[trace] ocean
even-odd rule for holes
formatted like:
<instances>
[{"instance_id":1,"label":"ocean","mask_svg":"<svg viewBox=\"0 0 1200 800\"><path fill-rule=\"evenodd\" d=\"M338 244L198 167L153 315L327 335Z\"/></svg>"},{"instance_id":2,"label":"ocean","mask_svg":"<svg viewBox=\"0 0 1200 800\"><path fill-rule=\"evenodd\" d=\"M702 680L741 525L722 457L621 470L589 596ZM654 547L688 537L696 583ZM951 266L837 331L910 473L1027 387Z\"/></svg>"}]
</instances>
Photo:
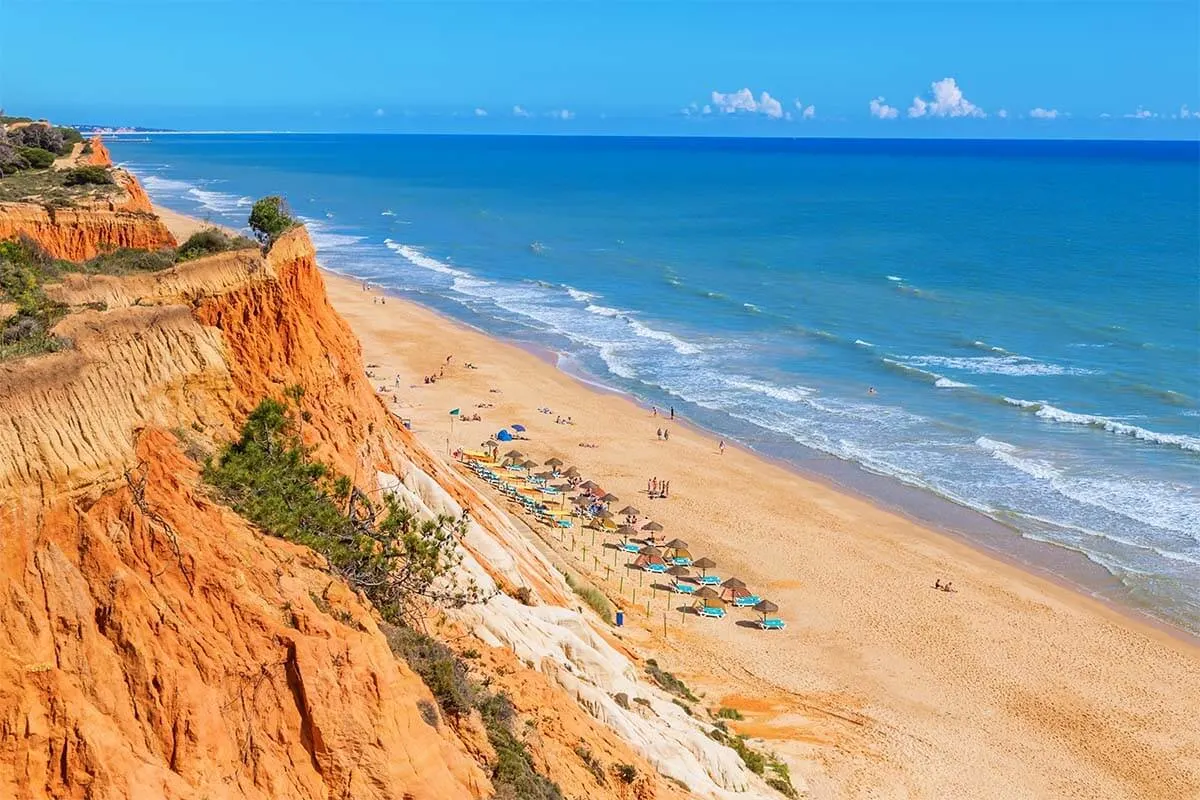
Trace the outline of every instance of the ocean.
<instances>
[{"instance_id":1,"label":"ocean","mask_svg":"<svg viewBox=\"0 0 1200 800\"><path fill-rule=\"evenodd\" d=\"M277 192L307 221L323 266L376 283L493 334L556 352L562 367L588 380L634 395L764 453L820 473L928 518L930 505L902 499L936 496L991 519L1028 559L1057 563L1074 554L1110 575L1121 601L1200 634L1200 146L1195 142L1072 142L318 135L142 135L110 141L113 156L139 176L156 203L222 224L243 226L253 197ZM970 529L965 515L942 515L942 524ZM898 482L913 492L879 490Z\"/></svg>"}]
</instances>

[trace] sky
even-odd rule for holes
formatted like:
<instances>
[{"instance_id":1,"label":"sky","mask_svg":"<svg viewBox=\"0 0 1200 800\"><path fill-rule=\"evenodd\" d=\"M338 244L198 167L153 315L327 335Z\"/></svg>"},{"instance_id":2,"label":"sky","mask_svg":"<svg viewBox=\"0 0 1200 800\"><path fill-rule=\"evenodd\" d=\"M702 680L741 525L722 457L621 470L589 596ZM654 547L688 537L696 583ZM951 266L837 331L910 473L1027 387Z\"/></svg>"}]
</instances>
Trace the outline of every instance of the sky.
<instances>
[{"instance_id":1,"label":"sky","mask_svg":"<svg viewBox=\"0 0 1200 800\"><path fill-rule=\"evenodd\" d=\"M264 0L109 0L97 3L2 0L0 26L7 31L0 54L0 108L66 123L116 124L198 130L398 131L823 136L1200 138L1200 1L1070 2L946 0L942 2L706 2L702 0L463 2Z\"/></svg>"}]
</instances>

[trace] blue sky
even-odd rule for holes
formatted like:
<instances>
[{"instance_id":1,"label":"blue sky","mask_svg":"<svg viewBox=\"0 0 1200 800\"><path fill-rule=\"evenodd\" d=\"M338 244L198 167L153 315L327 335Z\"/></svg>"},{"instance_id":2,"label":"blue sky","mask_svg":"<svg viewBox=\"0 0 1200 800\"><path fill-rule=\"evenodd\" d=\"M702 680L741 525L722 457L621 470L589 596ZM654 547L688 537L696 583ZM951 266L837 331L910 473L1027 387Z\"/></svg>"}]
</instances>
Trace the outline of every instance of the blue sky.
<instances>
[{"instance_id":1,"label":"blue sky","mask_svg":"<svg viewBox=\"0 0 1200 800\"><path fill-rule=\"evenodd\" d=\"M1191 2L974 2L575 2L313 2L309 0L238 2L110 2L90 4L4 0L0 18L7 33L0 57L0 103L11 113L33 113L66 122L118 123L188 129L291 129L295 130L668 133L720 135L931 136L1098 136L1168 138L1200 136L1200 3Z\"/></svg>"}]
</instances>

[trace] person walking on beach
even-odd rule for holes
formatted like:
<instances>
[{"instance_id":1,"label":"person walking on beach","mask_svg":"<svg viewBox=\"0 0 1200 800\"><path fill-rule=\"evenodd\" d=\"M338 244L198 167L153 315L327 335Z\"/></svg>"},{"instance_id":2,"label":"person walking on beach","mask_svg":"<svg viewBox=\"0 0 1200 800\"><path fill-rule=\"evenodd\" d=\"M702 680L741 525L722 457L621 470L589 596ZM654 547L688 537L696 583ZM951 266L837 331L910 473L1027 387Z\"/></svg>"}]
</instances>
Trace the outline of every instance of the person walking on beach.
<instances>
[{"instance_id":1,"label":"person walking on beach","mask_svg":"<svg viewBox=\"0 0 1200 800\"><path fill-rule=\"evenodd\" d=\"M670 409L670 419L674 420L675 416L675 411L673 406L671 406Z\"/></svg>"},{"instance_id":2,"label":"person walking on beach","mask_svg":"<svg viewBox=\"0 0 1200 800\"><path fill-rule=\"evenodd\" d=\"M652 415L653 417L657 417L657 408L654 406L652 406Z\"/></svg>"},{"instance_id":3,"label":"person walking on beach","mask_svg":"<svg viewBox=\"0 0 1200 800\"><path fill-rule=\"evenodd\" d=\"M663 434L663 440L665 441L669 440L669 431L668 429L664 429Z\"/></svg>"},{"instance_id":4,"label":"person walking on beach","mask_svg":"<svg viewBox=\"0 0 1200 800\"><path fill-rule=\"evenodd\" d=\"M725 444L723 440L720 440L719 445L719 451L721 455L723 455L725 451Z\"/></svg>"},{"instance_id":5,"label":"person walking on beach","mask_svg":"<svg viewBox=\"0 0 1200 800\"><path fill-rule=\"evenodd\" d=\"M662 440L663 436L663 431L661 427L657 429L657 436L658 440Z\"/></svg>"}]
</instances>

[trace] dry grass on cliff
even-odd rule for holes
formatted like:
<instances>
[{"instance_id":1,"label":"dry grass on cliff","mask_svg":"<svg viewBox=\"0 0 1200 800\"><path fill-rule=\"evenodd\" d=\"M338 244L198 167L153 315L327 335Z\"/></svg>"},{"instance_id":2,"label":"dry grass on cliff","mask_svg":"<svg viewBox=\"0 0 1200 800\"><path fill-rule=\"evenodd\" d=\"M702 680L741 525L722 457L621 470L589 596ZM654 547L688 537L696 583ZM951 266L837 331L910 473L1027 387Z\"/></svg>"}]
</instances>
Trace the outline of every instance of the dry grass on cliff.
<instances>
[{"instance_id":1,"label":"dry grass on cliff","mask_svg":"<svg viewBox=\"0 0 1200 800\"><path fill-rule=\"evenodd\" d=\"M0 202L33 202L48 207L70 207L83 201L103 199L123 191L115 182L70 184L73 170L44 169L40 170L23 170L0 178Z\"/></svg>"}]
</instances>

